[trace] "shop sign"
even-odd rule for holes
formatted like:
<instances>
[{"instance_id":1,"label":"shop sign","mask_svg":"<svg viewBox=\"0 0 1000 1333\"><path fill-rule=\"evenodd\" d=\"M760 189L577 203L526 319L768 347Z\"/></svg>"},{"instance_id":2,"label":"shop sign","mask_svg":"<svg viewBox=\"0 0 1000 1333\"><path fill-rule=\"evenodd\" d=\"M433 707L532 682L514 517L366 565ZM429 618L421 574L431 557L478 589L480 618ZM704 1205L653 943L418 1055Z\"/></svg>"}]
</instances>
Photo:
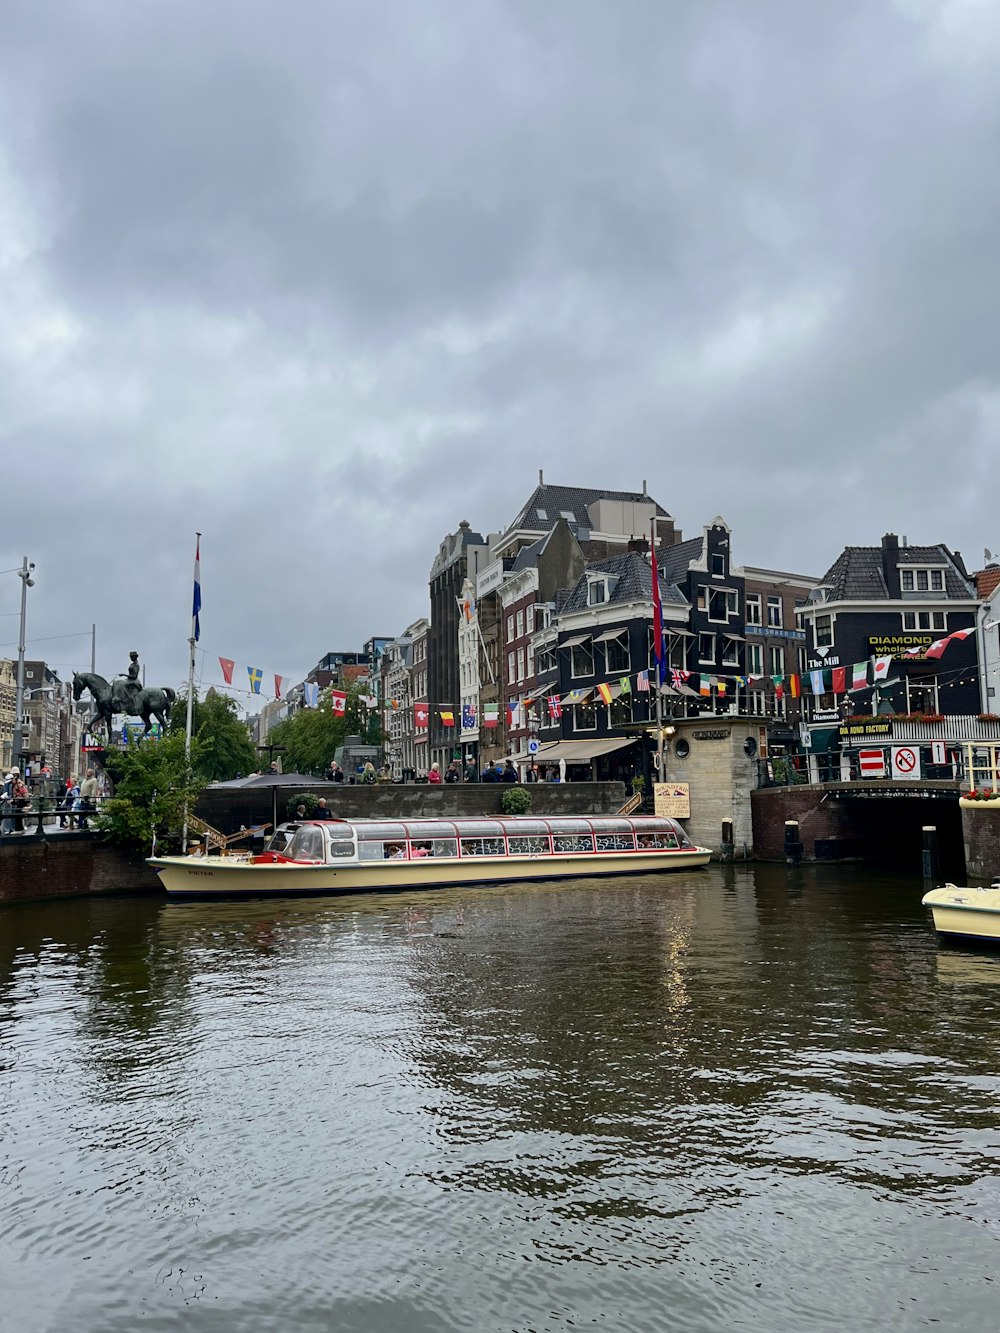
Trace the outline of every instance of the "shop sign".
<instances>
[{"instance_id":1,"label":"shop sign","mask_svg":"<svg viewBox=\"0 0 1000 1333\"><path fill-rule=\"evenodd\" d=\"M678 819L690 818L690 783L654 783L653 789L654 797L654 811L657 816Z\"/></svg>"},{"instance_id":2,"label":"shop sign","mask_svg":"<svg viewBox=\"0 0 1000 1333\"><path fill-rule=\"evenodd\" d=\"M879 657L892 657L893 659L924 660L926 650L935 640L934 634L901 634L869 637L866 641L869 655ZM919 649L919 652L909 652L913 649Z\"/></svg>"},{"instance_id":3,"label":"shop sign","mask_svg":"<svg viewBox=\"0 0 1000 1333\"><path fill-rule=\"evenodd\" d=\"M879 719L869 721L845 723L839 728L841 740L851 740L871 738L884 738L892 735L892 723L890 718Z\"/></svg>"},{"instance_id":4,"label":"shop sign","mask_svg":"<svg viewBox=\"0 0 1000 1333\"><path fill-rule=\"evenodd\" d=\"M840 666L840 659L839 655L833 655L831 656L817 657L808 659L807 665L809 669L821 669L827 667Z\"/></svg>"},{"instance_id":5,"label":"shop sign","mask_svg":"<svg viewBox=\"0 0 1000 1333\"><path fill-rule=\"evenodd\" d=\"M718 729L716 730L693 731L692 734L693 739L702 740L725 740L729 738L730 732L726 729Z\"/></svg>"}]
</instances>

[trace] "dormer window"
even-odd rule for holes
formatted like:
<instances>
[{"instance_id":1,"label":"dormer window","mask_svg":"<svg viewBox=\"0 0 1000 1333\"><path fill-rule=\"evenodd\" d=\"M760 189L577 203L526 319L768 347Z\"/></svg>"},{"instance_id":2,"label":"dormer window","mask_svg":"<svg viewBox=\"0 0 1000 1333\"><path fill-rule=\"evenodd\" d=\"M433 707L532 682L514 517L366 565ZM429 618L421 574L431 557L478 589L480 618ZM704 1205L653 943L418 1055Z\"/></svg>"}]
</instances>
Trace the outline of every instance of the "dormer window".
<instances>
[{"instance_id":1,"label":"dormer window","mask_svg":"<svg viewBox=\"0 0 1000 1333\"><path fill-rule=\"evenodd\" d=\"M608 589L606 580L591 580L588 586L588 603L591 605L596 605L604 603L608 600Z\"/></svg>"},{"instance_id":2,"label":"dormer window","mask_svg":"<svg viewBox=\"0 0 1000 1333\"><path fill-rule=\"evenodd\" d=\"M726 571L725 564L725 555L721 552L716 552L711 555L711 572L713 576L724 576Z\"/></svg>"},{"instance_id":3,"label":"dormer window","mask_svg":"<svg viewBox=\"0 0 1000 1333\"><path fill-rule=\"evenodd\" d=\"M944 571L939 568L906 567L900 569L901 588L904 593L923 592L944 592Z\"/></svg>"},{"instance_id":4,"label":"dormer window","mask_svg":"<svg viewBox=\"0 0 1000 1333\"><path fill-rule=\"evenodd\" d=\"M546 510L542 508L537 508L536 513L539 520L543 521L547 521L548 516Z\"/></svg>"}]
</instances>

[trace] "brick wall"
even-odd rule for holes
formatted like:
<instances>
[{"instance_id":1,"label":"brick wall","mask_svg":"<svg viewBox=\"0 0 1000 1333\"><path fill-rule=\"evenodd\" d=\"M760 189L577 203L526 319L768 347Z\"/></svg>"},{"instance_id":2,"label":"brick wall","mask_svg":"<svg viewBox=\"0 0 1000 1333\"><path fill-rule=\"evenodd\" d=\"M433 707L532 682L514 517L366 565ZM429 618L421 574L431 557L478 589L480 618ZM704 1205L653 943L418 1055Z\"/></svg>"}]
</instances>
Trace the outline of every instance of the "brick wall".
<instances>
[{"instance_id":1,"label":"brick wall","mask_svg":"<svg viewBox=\"0 0 1000 1333\"><path fill-rule=\"evenodd\" d=\"M963 806L961 810L964 849L968 875L973 878L989 879L1000 873L1000 809L978 809Z\"/></svg>"},{"instance_id":2,"label":"brick wall","mask_svg":"<svg viewBox=\"0 0 1000 1333\"><path fill-rule=\"evenodd\" d=\"M798 820L799 836L804 846L804 860L816 860L816 840L845 839L845 851L850 847L851 834L842 803L831 800L823 802L824 790L820 788L775 787L755 790L751 796L754 853L757 860L784 861L784 828L786 820Z\"/></svg>"},{"instance_id":3,"label":"brick wall","mask_svg":"<svg viewBox=\"0 0 1000 1333\"><path fill-rule=\"evenodd\" d=\"M17 835L0 840L0 904L41 899L82 897L107 892L159 889L159 878L139 855L133 856L101 841L95 834L80 833L58 840L35 836Z\"/></svg>"},{"instance_id":4,"label":"brick wall","mask_svg":"<svg viewBox=\"0 0 1000 1333\"><path fill-rule=\"evenodd\" d=\"M288 798L302 789L325 797L335 817L397 819L440 818L499 814L504 784L460 784L432 787L425 784L394 784L369 787L321 783L308 787L278 789L278 822L285 820ZM555 816L577 814L610 814L619 810L626 800L625 785L619 781L602 783L530 784L524 788L532 794L532 814ZM236 832L241 826L272 821L272 794L269 789L203 789L196 806L196 815L224 833Z\"/></svg>"}]
</instances>

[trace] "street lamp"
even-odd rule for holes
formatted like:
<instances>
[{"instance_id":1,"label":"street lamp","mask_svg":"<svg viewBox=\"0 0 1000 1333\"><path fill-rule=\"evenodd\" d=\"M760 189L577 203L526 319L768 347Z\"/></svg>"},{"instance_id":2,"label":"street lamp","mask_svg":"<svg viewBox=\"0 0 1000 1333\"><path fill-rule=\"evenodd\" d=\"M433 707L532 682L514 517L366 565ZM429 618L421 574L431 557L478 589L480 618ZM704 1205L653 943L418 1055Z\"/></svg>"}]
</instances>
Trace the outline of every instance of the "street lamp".
<instances>
[{"instance_id":1,"label":"street lamp","mask_svg":"<svg viewBox=\"0 0 1000 1333\"><path fill-rule=\"evenodd\" d=\"M22 714L24 695L25 646L26 601L27 589L34 586L34 580L30 576L30 571L34 570L35 565L24 556L22 562L22 566L5 572L15 572L22 581L19 630L18 658L12 755L13 766L19 769L23 767L21 760L23 741Z\"/></svg>"}]
</instances>

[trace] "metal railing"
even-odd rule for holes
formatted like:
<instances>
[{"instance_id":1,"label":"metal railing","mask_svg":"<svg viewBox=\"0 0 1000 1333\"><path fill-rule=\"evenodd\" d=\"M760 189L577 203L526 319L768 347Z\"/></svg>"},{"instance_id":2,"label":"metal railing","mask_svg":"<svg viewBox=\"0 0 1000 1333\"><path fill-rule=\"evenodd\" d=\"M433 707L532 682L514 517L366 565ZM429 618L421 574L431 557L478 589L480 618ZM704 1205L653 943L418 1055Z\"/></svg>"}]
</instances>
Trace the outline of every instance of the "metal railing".
<instances>
[{"instance_id":1,"label":"metal railing","mask_svg":"<svg viewBox=\"0 0 1000 1333\"><path fill-rule=\"evenodd\" d=\"M65 808L52 798L33 796L28 805L19 809L0 799L0 836L12 836L61 834L88 830L91 820L99 813L104 801L100 797L87 808Z\"/></svg>"}]
</instances>

